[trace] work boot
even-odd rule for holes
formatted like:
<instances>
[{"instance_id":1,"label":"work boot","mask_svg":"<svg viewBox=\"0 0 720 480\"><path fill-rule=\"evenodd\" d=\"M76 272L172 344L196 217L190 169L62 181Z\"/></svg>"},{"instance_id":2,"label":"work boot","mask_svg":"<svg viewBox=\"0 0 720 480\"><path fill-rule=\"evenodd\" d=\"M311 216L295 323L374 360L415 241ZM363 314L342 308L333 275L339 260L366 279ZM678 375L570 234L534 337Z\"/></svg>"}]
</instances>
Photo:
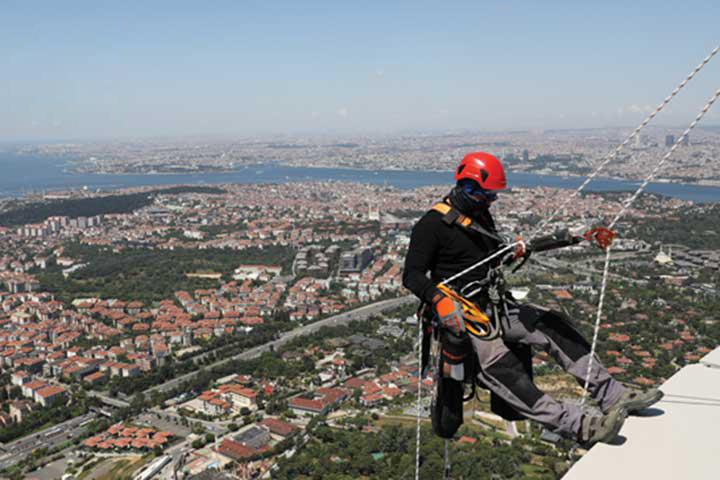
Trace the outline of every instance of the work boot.
<instances>
[{"instance_id":1,"label":"work boot","mask_svg":"<svg viewBox=\"0 0 720 480\"><path fill-rule=\"evenodd\" d=\"M598 442L608 443L616 437L622 426L627 416L627 411L622 408L617 408L602 416L584 415L581 421L581 425L578 434L578 442L584 448L589 448Z\"/></svg>"},{"instance_id":2,"label":"work boot","mask_svg":"<svg viewBox=\"0 0 720 480\"><path fill-rule=\"evenodd\" d=\"M626 387L626 388L621 397L604 411L606 413L615 408L624 408L630 414L635 414L644 409L649 407L659 401L664 396L663 392L656 388L649 389L644 391L636 388Z\"/></svg>"}]
</instances>

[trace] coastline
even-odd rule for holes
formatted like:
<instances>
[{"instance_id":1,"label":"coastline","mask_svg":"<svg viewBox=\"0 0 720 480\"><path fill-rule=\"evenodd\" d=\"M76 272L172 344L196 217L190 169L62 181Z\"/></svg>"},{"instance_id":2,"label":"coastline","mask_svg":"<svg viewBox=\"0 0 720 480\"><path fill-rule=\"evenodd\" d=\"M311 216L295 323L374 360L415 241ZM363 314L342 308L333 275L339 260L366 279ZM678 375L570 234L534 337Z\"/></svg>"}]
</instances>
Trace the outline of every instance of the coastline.
<instances>
[{"instance_id":1,"label":"coastline","mask_svg":"<svg viewBox=\"0 0 720 480\"><path fill-rule=\"evenodd\" d=\"M302 167L289 166L281 163L243 165L221 171L203 170L176 172L119 173L113 172L92 173L74 172L77 160L66 156L54 156L0 155L0 164L5 172L0 181L0 198L19 198L52 192L72 190L106 191L137 187L173 185L253 183L267 183L280 184L290 182L334 181L383 185L406 189L437 185L448 185L452 183L451 172L444 170L406 170L396 169L376 170L345 167L327 167L315 164ZM720 202L720 184L667 182L665 178L648 184L647 192L681 199L697 203L711 203ZM547 174L509 170L508 177L511 185L518 188L542 187L564 189L575 189L585 180L585 176L563 173ZM614 177L596 177L585 189L589 192L635 191L642 180Z\"/></svg>"},{"instance_id":2,"label":"coastline","mask_svg":"<svg viewBox=\"0 0 720 480\"><path fill-rule=\"evenodd\" d=\"M122 175L145 175L149 176L170 175L205 175L238 173L248 169L257 168L279 167L297 169L303 169L334 170L352 172L371 172L376 175L386 172L442 174L448 174L447 170L408 170L400 168L389 168L381 170L356 168L344 166L331 167L323 165L311 164L299 166L281 163L271 164L252 164L237 168L217 170L191 170L179 172L175 171L150 171L146 172L118 171L78 171L71 169L62 170L70 175L101 175L105 176ZM656 178L650 183L667 184L686 186L697 186L720 187L720 180L708 180L702 179L695 181L678 181L671 178ZM588 175L568 173L541 172L507 169L511 174L524 174L565 179L586 179ZM602 176L603 179L621 182L627 182L640 185L645 179L617 176Z\"/></svg>"},{"instance_id":3,"label":"coastline","mask_svg":"<svg viewBox=\"0 0 720 480\"><path fill-rule=\"evenodd\" d=\"M63 173L70 175L125 176L153 176L172 175L176 176L191 175L209 175L238 173L251 168L259 168L278 167L294 169L305 169L332 170L350 172L372 172L375 176L385 172L401 173L440 174L447 173L447 170L437 169L425 170L405 169L398 167L392 167L379 170L359 167L341 166L331 166L313 163L302 165L295 165L278 162L242 165L235 168L184 170L186 171L157 170L142 172L135 172L121 169L110 171L78 170L78 167L87 163L87 159L82 159L66 154L60 155L32 154L0 151L0 160L2 160L1 154L11 155L15 157L41 158L48 159L63 160L64 164ZM699 179L692 181L663 177L652 180L657 184L669 184L683 186L720 187L720 179ZM538 171L519 170L507 169L514 174L523 174L566 179L586 179L588 175L564 171L556 172L546 170ZM640 184L645 179L603 174L602 179Z\"/></svg>"}]
</instances>

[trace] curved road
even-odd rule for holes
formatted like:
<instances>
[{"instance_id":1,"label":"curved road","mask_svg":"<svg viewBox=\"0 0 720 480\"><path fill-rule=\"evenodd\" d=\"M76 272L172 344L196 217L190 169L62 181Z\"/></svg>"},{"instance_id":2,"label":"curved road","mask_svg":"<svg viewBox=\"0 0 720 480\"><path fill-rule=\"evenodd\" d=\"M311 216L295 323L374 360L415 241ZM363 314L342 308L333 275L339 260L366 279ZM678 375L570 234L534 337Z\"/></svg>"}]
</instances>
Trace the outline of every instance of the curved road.
<instances>
[{"instance_id":1,"label":"curved road","mask_svg":"<svg viewBox=\"0 0 720 480\"><path fill-rule=\"evenodd\" d=\"M294 338L312 333L325 326L334 326L348 323L353 320L363 319L383 311L394 309L402 305L418 301L414 295L405 295L407 296L382 301L371 304L318 321L283 333L279 339L267 343L250 349L230 357L223 359L196 371L175 378L163 384L149 388L145 393L170 390L176 387L181 383L192 378L202 371L228 362L234 359L249 359L254 358L273 348L278 348Z\"/></svg>"}]
</instances>

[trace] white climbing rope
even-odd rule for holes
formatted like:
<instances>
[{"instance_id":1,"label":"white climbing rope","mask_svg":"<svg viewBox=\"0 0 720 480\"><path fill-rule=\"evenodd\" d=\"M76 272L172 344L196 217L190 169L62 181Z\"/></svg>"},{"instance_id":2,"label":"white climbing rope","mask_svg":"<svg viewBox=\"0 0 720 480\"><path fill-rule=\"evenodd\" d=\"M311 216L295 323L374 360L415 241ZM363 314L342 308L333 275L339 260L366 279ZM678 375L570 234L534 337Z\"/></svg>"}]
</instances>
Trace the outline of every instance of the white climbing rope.
<instances>
[{"instance_id":1,"label":"white climbing rope","mask_svg":"<svg viewBox=\"0 0 720 480\"><path fill-rule=\"evenodd\" d=\"M631 205L654 178L663 166L690 132L700 121L720 96L720 88L712 96L681 136L676 141L671 148L656 165L649 175L645 179L640 186L623 204L621 209L615 216L607 228L612 229L619 220L626 212ZM593 338L591 346L590 356L584 381L584 388L581 403L582 408L586 400L590 376L595 353L599 329L606 289L610 260L612 243L606 249L602 280L600 293L594 328Z\"/></svg>"},{"instance_id":2,"label":"white climbing rope","mask_svg":"<svg viewBox=\"0 0 720 480\"><path fill-rule=\"evenodd\" d=\"M450 463L449 450L450 440L446 438L444 444L444 459L443 476L443 480L448 480L450 472Z\"/></svg>"},{"instance_id":3,"label":"white climbing rope","mask_svg":"<svg viewBox=\"0 0 720 480\"><path fill-rule=\"evenodd\" d=\"M565 207L600 173L625 147L679 92L720 50L720 45L714 48L710 53L663 101L616 149L603 160L600 164L571 195L567 198L561 204L547 219L542 221L530 237L530 239L533 239L550 224Z\"/></svg>"},{"instance_id":4,"label":"white climbing rope","mask_svg":"<svg viewBox=\"0 0 720 480\"><path fill-rule=\"evenodd\" d=\"M595 355L600 322L602 315L603 306L607 282L612 244L611 244L606 247L606 252L600 293L594 327L593 337L591 345L590 355L583 385L583 392L580 406L582 409L585 405L588 390L591 371Z\"/></svg>"},{"instance_id":5,"label":"white climbing rope","mask_svg":"<svg viewBox=\"0 0 720 480\"><path fill-rule=\"evenodd\" d=\"M421 318L418 318L418 380L417 403L417 414L416 437L416 448L415 471L415 479L419 480L420 456L421 417L422 380L422 343L423 323Z\"/></svg>"},{"instance_id":6,"label":"white climbing rope","mask_svg":"<svg viewBox=\"0 0 720 480\"><path fill-rule=\"evenodd\" d=\"M522 245L524 246L526 243L521 240L512 243L504 247L493 254L476 263L456 274L440 282L440 285L444 285L449 283L463 276L471 271L476 269L492 260L513 249L517 246Z\"/></svg>"}]
</instances>

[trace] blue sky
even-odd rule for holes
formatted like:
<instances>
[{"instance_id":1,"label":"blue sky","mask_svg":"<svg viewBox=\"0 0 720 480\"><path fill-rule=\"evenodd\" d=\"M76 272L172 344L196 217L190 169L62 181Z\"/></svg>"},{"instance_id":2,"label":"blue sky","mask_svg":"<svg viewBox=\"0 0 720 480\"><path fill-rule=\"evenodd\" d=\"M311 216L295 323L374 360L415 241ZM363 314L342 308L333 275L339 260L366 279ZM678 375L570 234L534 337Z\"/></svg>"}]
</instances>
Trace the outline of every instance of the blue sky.
<instances>
[{"instance_id":1,"label":"blue sky","mask_svg":"<svg viewBox=\"0 0 720 480\"><path fill-rule=\"evenodd\" d=\"M719 43L720 1L689 1L677 4L647 1L623 2L420 1L366 2L258 1L171 2L151 1L2 2L0 19L0 141L202 135L292 134L321 132L380 133L465 129L507 130L635 125L649 107L657 105L688 72ZM657 125L687 125L714 90L720 87L720 53L659 119ZM719 108L708 115L706 124L720 124Z\"/></svg>"}]
</instances>

